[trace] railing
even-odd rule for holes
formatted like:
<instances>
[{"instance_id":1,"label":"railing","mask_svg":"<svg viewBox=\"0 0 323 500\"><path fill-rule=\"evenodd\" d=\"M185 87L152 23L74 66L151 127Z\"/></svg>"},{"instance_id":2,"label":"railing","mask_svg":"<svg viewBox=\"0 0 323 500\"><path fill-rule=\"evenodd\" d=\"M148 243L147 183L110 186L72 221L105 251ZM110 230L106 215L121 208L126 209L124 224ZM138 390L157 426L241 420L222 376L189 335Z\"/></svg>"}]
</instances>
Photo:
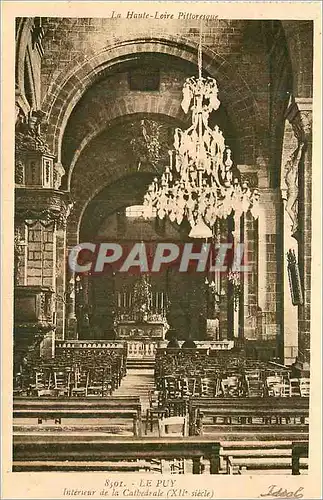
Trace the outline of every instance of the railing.
<instances>
[{"instance_id":1,"label":"railing","mask_svg":"<svg viewBox=\"0 0 323 500\"><path fill-rule=\"evenodd\" d=\"M132 340L132 341L127 342L127 358L130 359L150 358L154 359L157 349L158 343L151 341L147 340L139 341Z\"/></svg>"},{"instance_id":2,"label":"railing","mask_svg":"<svg viewBox=\"0 0 323 500\"><path fill-rule=\"evenodd\" d=\"M58 348L96 348L103 349L101 348L114 349L124 349L125 345L124 341L116 341L94 340L55 340L55 347Z\"/></svg>"},{"instance_id":3,"label":"railing","mask_svg":"<svg viewBox=\"0 0 323 500\"><path fill-rule=\"evenodd\" d=\"M234 346L234 341L232 340L210 341L200 341L194 340L197 349L202 349L207 350L207 352L215 350L231 350ZM164 349L167 347L168 341L166 340L159 343L160 348ZM184 342L185 341L178 341L179 347L181 348Z\"/></svg>"}]
</instances>

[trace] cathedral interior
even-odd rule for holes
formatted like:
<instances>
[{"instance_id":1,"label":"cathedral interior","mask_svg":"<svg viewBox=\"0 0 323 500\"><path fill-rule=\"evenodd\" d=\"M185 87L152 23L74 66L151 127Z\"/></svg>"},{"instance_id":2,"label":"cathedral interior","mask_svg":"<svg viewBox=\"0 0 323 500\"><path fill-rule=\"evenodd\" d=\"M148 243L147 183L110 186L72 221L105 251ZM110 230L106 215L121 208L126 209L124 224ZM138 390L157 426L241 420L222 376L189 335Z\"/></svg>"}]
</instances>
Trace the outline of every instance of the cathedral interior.
<instances>
[{"instance_id":1,"label":"cathedral interior","mask_svg":"<svg viewBox=\"0 0 323 500\"><path fill-rule=\"evenodd\" d=\"M16 19L15 128L14 364L14 471L89 470L227 474L260 473L307 473L311 316L311 236L313 41L313 21L212 19L204 22L203 32L198 21L31 17ZM189 210L159 217L163 209L160 192L155 200L159 208L143 218L146 197L162 178L168 183L172 150L178 148L176 132L194 126L194 115L207 130L217 131L218 140L225 138L228 169L235 168L238 183L259 194L257 217L246 211L237 218L214 217L211 241L226 242L239 235L250 270L244 274L179 273L172 265L158 273L123 273L106 264L103 273L75 272L68 263L71 250L84 242L113 242L125 248L142 241L153 252L162 241L182 245L203 240L202 236L190 237ZM193 122L182 101L186 80L199 74L218 89L211 108L192 108ZM281 453L270 460L262 443L275 442ZM100 459L102 440L106 440L106 460Z\"/></svg>"}]
</instances>

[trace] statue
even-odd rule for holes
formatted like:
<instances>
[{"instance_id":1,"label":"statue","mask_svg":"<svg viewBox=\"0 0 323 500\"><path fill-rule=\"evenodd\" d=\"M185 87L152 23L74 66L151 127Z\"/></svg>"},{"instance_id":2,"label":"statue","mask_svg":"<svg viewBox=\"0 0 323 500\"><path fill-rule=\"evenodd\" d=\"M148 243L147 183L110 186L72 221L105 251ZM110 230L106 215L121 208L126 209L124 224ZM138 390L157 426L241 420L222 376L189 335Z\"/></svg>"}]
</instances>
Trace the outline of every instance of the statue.
<instances>
[{"instance_id":1,"label":"statue","mask_svg":"<svg viewBox=\"0 0 323 500\"><path fill-rule=\"evenodd\" d=\"M302 156L304 148L304 143L300 142L297 147L288 160L285 166L285 181L287 188L287 200L285 208L292 222L292 226L291 231L293 236L297 235L298 227L298 180L299 166Z\"/></svg>"}]
</instances>

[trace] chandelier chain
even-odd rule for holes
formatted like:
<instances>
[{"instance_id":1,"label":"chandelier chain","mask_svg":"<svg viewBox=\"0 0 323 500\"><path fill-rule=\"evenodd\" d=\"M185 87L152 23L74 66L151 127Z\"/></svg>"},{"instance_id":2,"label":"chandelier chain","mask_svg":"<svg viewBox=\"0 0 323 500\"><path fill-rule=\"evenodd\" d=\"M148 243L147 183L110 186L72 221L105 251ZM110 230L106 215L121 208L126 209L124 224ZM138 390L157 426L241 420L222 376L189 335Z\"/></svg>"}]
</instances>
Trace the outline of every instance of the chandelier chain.
<instances>
[{"instance_id":1,"label":"chandelier chain","mask_svg":"<svg viewBox=\"0 0 323 500\"><path fill-rule=\"evenodd\" d=\"M190 236L196 238L211 238L213 227L217 219L225 219L231 215L237 219L249 210L256 218L259 195L257 188L252 192L247 181L241 183L239 170L234 166L231 149L227 144L222 132L217 124L212 128L209 123L211 113L216 112L220 106L217 83L214 78L202 76L202 29L201 27L198 51L198 65L199 77L190 77L185 80L182 91L183 95L181 106L185 113L191 112L191 125L186 131L176 127L174 134L174 149L169 152L169 162L160 178L155 178L149 187L144 199L144 205L156 209L157 215L161 220L167 215L171 221L181 224L185 217L192 227Z\"/></svg>"}]
</instances>

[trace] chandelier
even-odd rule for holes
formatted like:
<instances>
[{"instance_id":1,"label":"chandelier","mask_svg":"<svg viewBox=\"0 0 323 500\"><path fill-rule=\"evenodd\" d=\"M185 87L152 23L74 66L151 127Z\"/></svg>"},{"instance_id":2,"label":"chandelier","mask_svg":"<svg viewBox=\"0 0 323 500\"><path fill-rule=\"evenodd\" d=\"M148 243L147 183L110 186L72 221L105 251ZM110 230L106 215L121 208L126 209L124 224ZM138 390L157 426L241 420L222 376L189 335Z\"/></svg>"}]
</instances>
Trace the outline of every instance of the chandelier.
<instances>
[{"instance_id":1,"label":"chandelier","mask_svg":"<svg viewBox=\"0 0 323 500\"><path fill-rule=\"evenodd\" d=\"M212 129L209 124L209 119L211 112L216 111L220 105L216 79L202 76L202 45L200 32L200 41L198 51L198 78L194 77L187 78L183 87L183 96L181 107L185 113L191 112L192 118L192 124L186 131L176 127L174 135L174 150L169 151L169 162L160 178L154 178L144 198L144 205L156 209L157 216L162 220L166 215L173 222L180 224L185 217L191 225L190 237L197 238L205 238L212 237L212 229L217 219L225 219L231 215L238 217L250 210L253 216L257 216L257 203L259 199L259 193L257 189L251 190L247 181L241 183L239 170L233 165L231 149L227 146L222 132L216 124Z\"/></svg>"}]
</instances>

